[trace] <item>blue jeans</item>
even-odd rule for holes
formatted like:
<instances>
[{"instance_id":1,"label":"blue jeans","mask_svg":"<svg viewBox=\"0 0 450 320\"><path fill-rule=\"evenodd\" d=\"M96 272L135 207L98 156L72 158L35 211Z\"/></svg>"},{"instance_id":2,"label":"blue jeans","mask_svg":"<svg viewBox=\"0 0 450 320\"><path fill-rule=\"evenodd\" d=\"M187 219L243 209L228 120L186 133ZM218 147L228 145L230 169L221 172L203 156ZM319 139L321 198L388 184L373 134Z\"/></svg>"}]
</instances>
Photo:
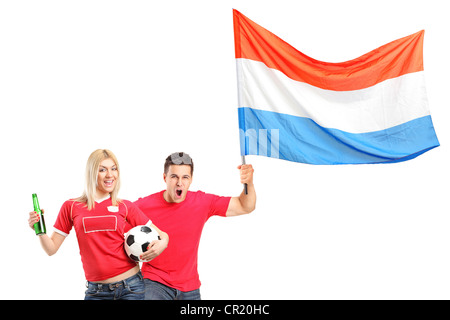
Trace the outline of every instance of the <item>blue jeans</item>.
<instances>
[{"instance_id":1,"label":"blue jeans","mask_svg":"<svg viewBox=\"0 0 450 320\"><path fill-rule=\"evenodd\" d=\"M85 293L85 300L144 300L145 294L145 285L140 271L138 273L124 280L112 283L94 283L88 281L86 285L87 289Z\"/></svg>"},{"instance_id":2,"label":"blue jeans","mask_svg":"<svg viewBox=\"0 0 450 320\"><path fill-rule=\"evenodd\" d=\"M198 289L191 291L184 292L174 288L165 285L158 282L147 279L144 279L145 287L145 300L201 300L200 289Z\"/></svg>"}]
</instances>

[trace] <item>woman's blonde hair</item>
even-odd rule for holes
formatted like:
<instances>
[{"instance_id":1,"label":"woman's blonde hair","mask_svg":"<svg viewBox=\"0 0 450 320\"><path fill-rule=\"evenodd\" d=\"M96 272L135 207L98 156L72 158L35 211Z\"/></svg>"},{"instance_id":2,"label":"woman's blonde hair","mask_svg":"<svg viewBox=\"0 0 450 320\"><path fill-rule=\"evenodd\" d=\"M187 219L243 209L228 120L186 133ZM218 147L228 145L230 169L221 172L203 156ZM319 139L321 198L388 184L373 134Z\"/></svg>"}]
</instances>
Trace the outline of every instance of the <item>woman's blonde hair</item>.
<instances>
[{"instance_id":1,"label":"woman's blonde hair","mask_svg":"<svg viewBox=\"0 0 450 320\"><path fill-rule=\"evenodd\" d=\"M119 164L116 157L110 150L104 149L96 149L89 157L86 166L85 180L86 179L85 189L81 197L74 200L86 203L89 211L95 207L95 197L97 186L97 180L100 164L103 160L108 159L113 160L116 166L117 170L117 177L116 184L114 190L110 194L113 206L117 206L120 201L118 198L118 194L120 187L120 173Z\"/></svg>"}]
</instances>

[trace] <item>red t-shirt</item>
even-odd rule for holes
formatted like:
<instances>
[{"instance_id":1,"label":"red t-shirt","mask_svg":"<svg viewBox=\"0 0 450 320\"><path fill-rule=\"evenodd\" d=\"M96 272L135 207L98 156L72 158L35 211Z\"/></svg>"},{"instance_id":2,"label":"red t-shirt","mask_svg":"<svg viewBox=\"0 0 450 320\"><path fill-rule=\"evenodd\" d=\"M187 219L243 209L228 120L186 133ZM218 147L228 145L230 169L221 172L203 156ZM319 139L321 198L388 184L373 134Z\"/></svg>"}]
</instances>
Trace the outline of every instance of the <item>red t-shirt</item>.
<instances>
[{"instance_id":1,"label":"red t-shirt","mask_svg":"<svg viewBox=\"0 0 450 320\"><path fill-rule=\"evenodd\" d=\"M126 254L124 248L124 234L125 222L127 222L132 226L143 225L149 222L149 218L131 202L126 200L121 200L118 206L113 206L111 197L99 203L95 203L95 207L89 211L86 204L72 200L66 201L62 206L56 221L54 225L55 231L65 236L69 234L73 226L77 236L81 258L87 281L101 281L118 275L131 269L136 266L136 262L132 261Z\"/></svg>"},{"instance_id":2,"label":"red t-shirt","mask_svg":"<svg viewBox=\"0 0 450 320\"><path fill-rule=\"evenodd\" d=\"M201 286L198 273L197 266L198 248L203 227L206 222L212 215L225 216L231 198L217 196L199 191L195 192L188 191L185 200L180 203L169 203L164 200L163 196L164 190L146 197L138 199L135 203L160 229L169 235L169 244L163 253L148 263L143 263L141 270L144 277L161 283L185 292L197 289Z\"/></svg>"}]
</instances>

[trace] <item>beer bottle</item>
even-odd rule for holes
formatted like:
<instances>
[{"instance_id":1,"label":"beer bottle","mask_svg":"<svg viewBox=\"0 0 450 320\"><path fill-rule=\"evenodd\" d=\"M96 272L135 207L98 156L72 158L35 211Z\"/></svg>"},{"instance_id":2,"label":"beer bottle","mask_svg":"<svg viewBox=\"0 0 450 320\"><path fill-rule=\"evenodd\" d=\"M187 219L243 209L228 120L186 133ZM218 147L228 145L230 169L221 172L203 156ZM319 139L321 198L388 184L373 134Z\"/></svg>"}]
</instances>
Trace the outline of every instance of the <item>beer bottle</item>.
<instances>
[{"instance_id":1,"label":"beer bottle","mask_svg":"<svg viewBox=\"0 0 450 320\"><path fill-rule=\"evenodd\" d=\"M40 209L38 200L37 195L38 194L32 194L34 209L34 210L39 216L39 220L38 222L34 224L34 228L36 235L46 234L46 228L43 214Z\"/></svg>"}]
</instances>

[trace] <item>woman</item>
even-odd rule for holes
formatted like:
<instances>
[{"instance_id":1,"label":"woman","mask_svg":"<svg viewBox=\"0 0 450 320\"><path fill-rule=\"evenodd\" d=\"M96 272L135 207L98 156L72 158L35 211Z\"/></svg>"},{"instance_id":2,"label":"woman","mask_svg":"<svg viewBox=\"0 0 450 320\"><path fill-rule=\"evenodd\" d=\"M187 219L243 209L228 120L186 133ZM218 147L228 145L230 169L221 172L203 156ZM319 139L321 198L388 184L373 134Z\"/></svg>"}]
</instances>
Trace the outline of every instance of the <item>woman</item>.
<instances>
[{"instance_id":1,"label":"woman","mask_svg":"<svg viewBox=\"0 0 450 320\"><path fill-rule=\"evenodd\" d=\"M146 252L140 258L149 261L156 257L167 247L169 239L167 234L153 225L147 216L130 201L117 199L120 185L119 165L115 156L111 151L98 149L89 156L86 168L86 187L82 196L76 199L66 201L60 211L54 226L55 230L51 236L44 234L39 237L41 245L46 253L51 256L57 252L73 226L76 232L85 275L88 282L85 300L110 299L144 299L145 288L138 264L130 259L124 252L124 229L127 221L131 226L148 224L160 234L161 240L153 241ZM39 220L39 216L34 212L30 212L29 224L31 228Z\"/></svg>"}]
</instances>

